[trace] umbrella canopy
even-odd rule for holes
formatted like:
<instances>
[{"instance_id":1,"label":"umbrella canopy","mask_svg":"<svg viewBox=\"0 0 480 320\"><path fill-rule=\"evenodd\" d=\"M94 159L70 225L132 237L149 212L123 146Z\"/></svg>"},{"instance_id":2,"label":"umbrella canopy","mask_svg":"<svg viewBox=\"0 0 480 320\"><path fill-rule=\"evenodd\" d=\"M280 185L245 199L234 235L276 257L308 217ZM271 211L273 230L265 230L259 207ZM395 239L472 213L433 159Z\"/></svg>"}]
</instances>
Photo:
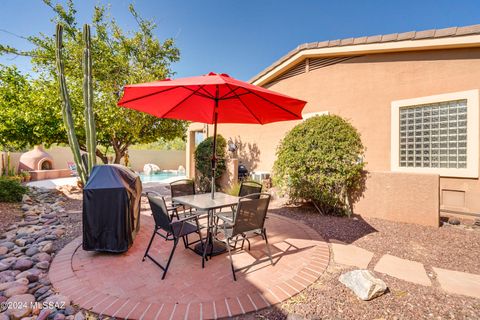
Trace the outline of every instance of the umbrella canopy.
<instances>
[{"instance_id":1,"label":"umbrella canopy","mask_svg":"<svg viewBox=\"0 0 480 320\"><path fill-rule=\"evenodd\" d=\"M216 134L217 123L244 123L263 124L281 121L302 119L301 113L306 102L241 81L224 74L209 73L208 75L176 79L174 80L169 79L125 86L123 96L118 103L119 106L125 107L148 113L160 118L178 119L209 124L214 124L214 136L212 166L212 198L214 191Z\"/></svg>"}]
</instances>

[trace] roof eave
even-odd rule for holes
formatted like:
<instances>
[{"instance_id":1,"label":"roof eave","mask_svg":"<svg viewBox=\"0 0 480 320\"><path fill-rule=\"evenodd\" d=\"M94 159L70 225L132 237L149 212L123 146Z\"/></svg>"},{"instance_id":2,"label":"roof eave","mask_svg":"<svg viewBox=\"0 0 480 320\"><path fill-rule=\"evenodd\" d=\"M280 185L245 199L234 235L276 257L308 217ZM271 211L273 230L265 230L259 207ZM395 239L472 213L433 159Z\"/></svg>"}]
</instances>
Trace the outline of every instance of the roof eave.
<instances>
[{"instance_id":1,"label":"roof eave","mask_svg":"<svg viewBox=\"0 0 480 320\"><path fill-rule=\"evenodd\" d=\"M428 50L434 50L458 48L480 47L480 34L474 34L476 35L459 36L439 38L415 40L409 40L386 42L358 44L317 48L312 48L311 44L307 44L301 45L291 52L277 61L249 80L250 83L261 86L267 83L304 59L309 58L343 56L373 54L377 53L398 52Z\"/></svg>"}]
</instances>

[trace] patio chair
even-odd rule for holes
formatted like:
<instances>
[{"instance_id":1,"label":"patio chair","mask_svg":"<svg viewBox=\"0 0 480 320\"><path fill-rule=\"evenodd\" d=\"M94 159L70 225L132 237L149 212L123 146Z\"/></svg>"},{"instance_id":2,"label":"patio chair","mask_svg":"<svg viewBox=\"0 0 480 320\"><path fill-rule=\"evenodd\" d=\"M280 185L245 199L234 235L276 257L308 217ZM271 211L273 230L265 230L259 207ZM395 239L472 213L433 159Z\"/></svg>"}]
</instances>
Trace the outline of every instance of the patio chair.
<instances>
[{"instance_id":1,"label":"patio chair","mask_svg":"<svg viewBox=\"0 0 480 320\"><path fill-rule=\"evenodd\" d=\"M184 243L185 248L193 250L190 246L201 241L203 247L203 240L201 236L199 223L197 214L192 216L177 220L171 220L165 201L163 197L158 197L147 194L155 224L154 230L144 255L142 261L144 261L147 257L163 270L162 280L164 279L169 267L180 238L182 238ZM166 265L164 266L152 257L148 253L156 234L168 241L173 241L173 247L171 251ZM195 233L199 236L199 240L189 243L188 235ZM164 231L163 235L160 231Z\"/></svg>"},{"instance_id":2,"label":"patio chair","mask_svg":"<svg viewBox=\"0 0 480 320\"><path fill-rule=\"evenodd\" d=\"M189 195L194 195L195 193L195 183L193 180L189 179L181 179L183 180L178 180L171 183L170 182L171 194L171 198L175 197ZM187 208L187 207L183 205L177 204L172 200L171 204L173 205L171 206L177 208L177 216L178 214L178 208L182 208L183 213L186 214L187 209L191 215L192 213L192 208Z\"/></svg>"},{"instance_id":3,"label":"patio chair","mask_svg":"<svg viewBox=\"0 0 480 320\"><path fill-rule=\"evenodd\" d=\"M71 172L71 176L73 176L78 177L78 173L75 162L67 161L67 165Z\"/></svg>"},{"instance_id":4,"label":"patio chair","mask_svg":"<svg viewBox=\"0 0 480 320\"><path fill-rule=\"evenodd\" d=\"M263 186L263 185L255 181L242 181L241 184L239 192L239 197L242 197L253 194L260 194L262 190Z\"/></svg>"},{"instance_id":5,"label":"patio chair","mask_svg":"<svg viewBox=\"0 0 480 320\"><path fill-rule=\"evenodd\" d=\"M268 254L271 263L273 266L273 261L268 242L266 230L264 226L270 200L270 194L264 193L258 193L245 196L239 199L236 210L233 222L220 216L219 217L223 222L222 228L221 228L219 233L223 235L229 255L232 273L235 281L236 281L236 271L233 262L231 242L235 242L234 250L236 247L236 242L239 241L239 237L248 242L248 250L250 250L250 242L248 239L249 235L251 237L260 235L265 241Z\"/></svg>"},{"instance_id":6,"label":"patio chair","mask_svg":"<svg viewBox=\"0 0 480 320\"><path fill-rule=\"evenodd\" d=\"M242 181L240 187L238 196L243 197L249 195L255 194L259 195L262 191L263 185L255 181ZM231 206L231 211L222 212L220 209L220 211L217 215L216 223L218 223L219 216L222 216L223 220L229 219L231 223L232 221L233 223L235 212L235 206Z\"/></svg>"}]
</instances>

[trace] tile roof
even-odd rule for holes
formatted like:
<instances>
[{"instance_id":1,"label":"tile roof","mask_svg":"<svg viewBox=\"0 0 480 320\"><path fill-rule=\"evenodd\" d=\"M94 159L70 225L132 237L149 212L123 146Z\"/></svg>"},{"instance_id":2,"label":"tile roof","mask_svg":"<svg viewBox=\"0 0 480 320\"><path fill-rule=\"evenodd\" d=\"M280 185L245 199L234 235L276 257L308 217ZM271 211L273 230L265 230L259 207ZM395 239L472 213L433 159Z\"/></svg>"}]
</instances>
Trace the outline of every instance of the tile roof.
<instances>
[{"instance_id":1,"label":"tile roof","mask_svg":"<svg viewBox=\"0 0 480 320\"><path fill-rule=\"evenodd\" d=\"M458 27L452 27L441 29L434 29L418 31L414 31L381 35L366 36L354 38L350 38L306 43L300 45L276 61L271 65L252 78L249 82L253 82L297 53L304 50L331 47L337 47L353 45L394 42L412 40L418 40L465 36L471 35L480 34L480 24L473 25Z\"/></svg>"}]
</instances>

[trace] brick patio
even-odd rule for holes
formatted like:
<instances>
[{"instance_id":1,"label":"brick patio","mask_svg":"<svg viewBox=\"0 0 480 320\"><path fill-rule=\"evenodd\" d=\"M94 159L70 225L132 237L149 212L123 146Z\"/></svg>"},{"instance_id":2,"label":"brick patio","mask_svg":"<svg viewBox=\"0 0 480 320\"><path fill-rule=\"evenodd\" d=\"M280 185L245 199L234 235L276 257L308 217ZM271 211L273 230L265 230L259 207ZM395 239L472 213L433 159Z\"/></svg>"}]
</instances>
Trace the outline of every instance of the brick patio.
<instances>
[{"instance_id":1,"label":"brick patio","mask_svg":"<svg viewBox=\"0 0 480 320\"><path fill-rule=\"evenodd\" d=\"M314 282L326 269L330 257L328 245L314 230L299 222L278 215L270 214L266 225L275 266L270 265L265 250L264 243L259 236L257 241L253 239L251 251L237 251L234 255L235 268L242 268L237 274L238 281L233 281L227 254L214 257L206 263L205 269L201 269L201 257L179 245L165 280L161 280L162 271L149 260L142 262L142 257L153 228L153 219L149 216L142 215L141 229L133 245L126 254L102 254L83 251L81 247L81 238L77 238L60 251L52 263L49 275L54 287L62 294L71 298L73 303L99 314L131 319L211 319L229 317L255 311L278 303L298 293ZM150 252L161 261L166 261L172 244L157 237Z\"/></svg>"}]
</instances>

